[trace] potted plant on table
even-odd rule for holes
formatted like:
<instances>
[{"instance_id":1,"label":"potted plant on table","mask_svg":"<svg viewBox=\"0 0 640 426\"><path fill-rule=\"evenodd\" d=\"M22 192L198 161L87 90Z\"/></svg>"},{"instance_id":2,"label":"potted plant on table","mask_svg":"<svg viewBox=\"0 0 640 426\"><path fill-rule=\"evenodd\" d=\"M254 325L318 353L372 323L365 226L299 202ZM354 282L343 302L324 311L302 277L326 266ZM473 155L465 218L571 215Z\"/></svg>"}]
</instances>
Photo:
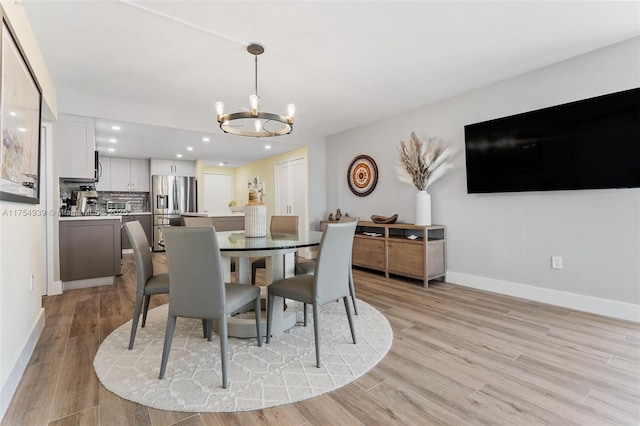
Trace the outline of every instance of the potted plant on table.
<instances>
[{"instance_id":1,"label":"potted plant on table","mask_svg":"<svg viewBox=\"0 0 640 426\"><path fill-rule=\"evenodd\" d=\"M457 152L445 143L437 141L435 137L429 138L425 144L412 131L409 143L401 141L398 150L399 157L401 164L396 167L398 179L402 182L414 186L418 191L415 196L415 225L431 225L431 204L430 195L427 191L428 187L444 175L450 169L454 167L450 160Z\"/></svg>"},{"instance_id":2,"label":"potted plant on table","mask_svg":"<svg viewBox=\"0 0 640 426\"><path fill-rule=\"evenodd\" d=\"M229 209L234 213L238 212L242 212L245 210L245 206L243 205L238 205L238 204L235 200L231 200L228 205Z\"/></svg>"}]
</instances>

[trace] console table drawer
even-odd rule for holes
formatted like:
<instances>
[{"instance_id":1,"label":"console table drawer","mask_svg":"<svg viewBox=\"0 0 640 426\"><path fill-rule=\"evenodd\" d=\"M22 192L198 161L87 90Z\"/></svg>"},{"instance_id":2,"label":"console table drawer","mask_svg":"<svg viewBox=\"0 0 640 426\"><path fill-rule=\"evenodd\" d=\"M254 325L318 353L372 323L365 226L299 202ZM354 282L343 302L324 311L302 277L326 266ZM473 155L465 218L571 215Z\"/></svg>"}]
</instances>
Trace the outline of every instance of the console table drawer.
<instances>
[{"instance_id":1,"label":"console table drawer","mask_svg":"<svg viewBox=\"0 0 640 426\"><path fill-rule=\"evenodd\" d=\"M353 244L353 250L358 251L374 253L384 253L385 249L385 239L380 239L370 238L355 236Z\"/></svg>"},{"instance_id":2,"label":"console table drawer","mask_svg":"<svg viewBox=\"0 0 640 426\"><path fill-rule=\"evenodd\" d=\"M386 257L384 251L381 253L370 252L358 250L353 249L352 254L352 263L357 266L360 266L378 270L385 270L386 266Z\"/></svg>"},{"instance_id":3,"label":"console table drawer","mask_svg":"<svg viewBox=\"0 0 640 426\"><path fill-rule=\"evenodd\" d=\"M389 272L416 277L423 277L425 269L425 258L424 245L410 242L388 241L388 268Z\"/></svg>"}]
</instances>

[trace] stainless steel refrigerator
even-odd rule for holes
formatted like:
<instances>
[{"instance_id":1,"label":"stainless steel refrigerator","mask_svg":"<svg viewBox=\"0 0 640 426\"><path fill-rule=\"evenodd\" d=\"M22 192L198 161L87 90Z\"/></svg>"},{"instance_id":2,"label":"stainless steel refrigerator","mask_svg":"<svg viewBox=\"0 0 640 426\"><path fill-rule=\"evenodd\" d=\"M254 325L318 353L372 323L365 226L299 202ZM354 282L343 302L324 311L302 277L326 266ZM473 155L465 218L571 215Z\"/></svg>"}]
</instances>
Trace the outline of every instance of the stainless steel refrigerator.
<instances>
[{"instance_id":1,"label":"stainless steel refrigerator","mask_svg":"<svg viewBox=\"0 0 640 426\"><path fill-rule=\"evenodd\" d=\"M162 251L165 249L159 244L163 239L163 231L168 227L178 223L183 213L192 212L197 212L196 187L196 182L195 177L154 175L152 179L151 197L153 218L153 251Z\"/></svg>"}]
</instances>

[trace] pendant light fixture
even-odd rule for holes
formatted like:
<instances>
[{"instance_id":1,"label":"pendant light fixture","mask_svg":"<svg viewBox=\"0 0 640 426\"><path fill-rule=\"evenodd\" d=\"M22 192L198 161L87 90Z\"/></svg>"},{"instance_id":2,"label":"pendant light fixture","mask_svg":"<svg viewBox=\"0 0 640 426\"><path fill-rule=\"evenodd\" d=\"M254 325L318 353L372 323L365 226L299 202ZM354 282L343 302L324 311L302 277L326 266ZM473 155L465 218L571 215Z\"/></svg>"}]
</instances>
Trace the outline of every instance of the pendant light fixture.
<instances>
[{"instance_id":1,"label":"pendant light fixture","mask_svg":"<svg viewBox=\"0 0 640 426\"><path fill-rule=\"evenodd\" d=\"M258 55L264 53L264 47L257 44L250 44L247 48L248 52L255 57L255 93L249 97L250 111L242 111L228 114L224 114L224 105L221 101L216 102L215 107L220 128L226 133L242 136L255 137L268 137L284 135L291 133L293 126L293 118L295 111L295 107L292 103L287 106L287 115L285 116L273 113L263 112L259 110L260 99L258 95L258 84L257 71Z\"/></svg>"}]
</instances>

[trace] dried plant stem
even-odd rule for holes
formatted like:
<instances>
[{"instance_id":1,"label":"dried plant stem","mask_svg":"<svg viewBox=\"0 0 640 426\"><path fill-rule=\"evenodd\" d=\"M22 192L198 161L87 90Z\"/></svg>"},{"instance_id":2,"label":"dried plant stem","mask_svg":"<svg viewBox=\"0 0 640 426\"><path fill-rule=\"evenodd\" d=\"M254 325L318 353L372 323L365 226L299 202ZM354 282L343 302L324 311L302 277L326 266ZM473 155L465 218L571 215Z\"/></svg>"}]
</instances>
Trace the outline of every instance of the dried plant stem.
<instances>
[{"instance_id":1,"label":"dried plant stem","mask_svg":"<svg viewBox=\"0 0 640 426\"><path fill-rule=\"evenodd\" d=\"M435 137L429 138L425 144L412 131L410 140L407 145L401 140L398 150L401 165L397 167L398 179L402 182L413 185L418 190L423 191L446 173L446 171L453 167L449 161L455 153L453 149L443 144L438 143Z\"/></svg>"}]
</instances>

